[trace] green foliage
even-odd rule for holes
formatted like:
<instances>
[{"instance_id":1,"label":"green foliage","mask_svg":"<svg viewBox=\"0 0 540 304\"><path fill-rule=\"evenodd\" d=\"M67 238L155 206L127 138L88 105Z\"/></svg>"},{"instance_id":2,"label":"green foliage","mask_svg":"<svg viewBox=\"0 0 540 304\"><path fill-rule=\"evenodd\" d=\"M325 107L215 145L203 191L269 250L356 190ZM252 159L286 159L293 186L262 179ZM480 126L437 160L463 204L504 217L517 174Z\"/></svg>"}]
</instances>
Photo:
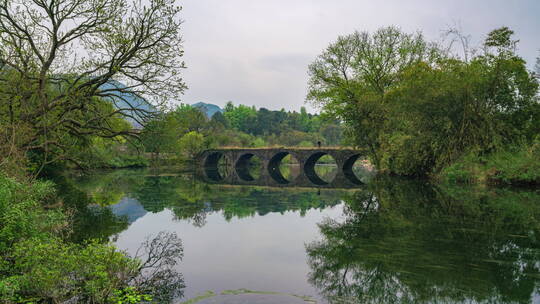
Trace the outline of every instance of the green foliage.
<instances>
[{"instance_id":1,"label":"green foliage","mask_svg":"<svg viewBox=\"0 0 540 304\"><path fill-rule=\"evenodd\" d=\"M190 131L192 132L187 133L179 139L178 143L178 147L186 154L186 156L192 159L197 155L209 147L205 144L205 139L203 135L195 131Z\"/></svg>"},{"instance_id":2,"label":"green foliage","mask_svg":"<svg viewBox=\"0 0 540 304\"><path fill-rule=\"evenodd\" d=\"M230 128L230 123L228 119L219 111L214 114L210 120L210 128L214 130L219 131L225 129Z\"/></svg>"},{"instance_id":3,"label":"green foliage","mask_svg":"<svg viewBox=\"0 0 540 304\"><path fill-rule=\"evenodd\" d=\"M123 119L127 119L141 123L154 114L154 110L167 100L178 97L186 87L179 72L184 68L179 15L181 8L172 0L161 0L145 6L135 2L119 0L96 1L90 0L50 2L6 1L0 3L0 9L5 13L0 16L0 81L0 161L0 166L11 170L13 161L36 176L48 165L61 162L78 162L77 156L89 148L92 137L109 138L131 138L137 134ZM127 14L133 18L118 18ZM153 28L147 31L140 28ZM14 40L9 37L20 37Z\"/></svg>"},{"instance_id":4,"label":"green foliage","mask_svg":"<svg viewBox=\"0 0 540 304\"><path fill-rule=\"evenodd\" d=\"M384 94L398 82L397 77L401 71L414 64L422 61L433 62L438 56L437 50L428 44L420 34L408 35L393 27L379 29L372 35L366 32L356 32L350 35L339 37L337 41L329 46L309 67L310 77L308 99L321 106L328 115L344 121L349 129L347 133L353 138L355 145L368 148L372 159L376 165L380 167L380 135L384 133L384 124L387 119L383 100Z\"/></svg>"},{"instance_id":5,"label":"green foliage","mask_svg":"<svg viewBox=\"0 0 540 304\"><path fill-rule=\"evenodd\" d=\"M203 149L218 146L263 147L268 145L287 146L315 146L319 141L326 145L338 145L341 141L343 129L339 121L330 119L323 119L317 115L309 114L303 106L299 112L271 111L264 108L257 109L243 105L234 106L231 101L226 105L224 114L217 112L208 120L200 110L186 105L182 105L174 110L164 113L148 123L142 132L141 137L146 152L153 153L155 160L161 160L160 154L165 154L170 160L172 155L181 155L180 159L191 158ZM189 134L193 131L200 135Z\"/></svg>"},{"instance_id":6,"label":"green foliage","mask_svg":"<svg viewBox=\"0 0 540 304\"><path fill-rule=\"evenodd\" d=\"M0 181L0 302L8 304L13 303L60 303L68 301L88 303L138 303L151 300L150 294L156 297L159 303L168 303L176 295L181 295L183 284L181 276L172 269L182 256L182 248L180 240L173 234L162 234L147 243L143 251L148 257L143 264L138 258L131 258L112 245L94 239L77 243L69 242L69 219L60 207L51 182L35 182L31 184L19 183L1 174ZM97 228L94 221L92 229ZM84 210L83 206L75 208Z\"/></svg>"},{"instance_id":7,"label":"green foliage","mask_svg":"<svg viewBox=\"0 0 540 304\"><path fill-rule=\"evenodd\" d=\"M308 141L302 141L300 142L299 142L297 146L302 147L313 147L316 146L312 143L314 142Z\"/></svg>"},{"instance_id":8,"label":"green foliage","mask_svg":"<svg viewBox=\"0 0 540 304\"><path fill-rule=\"evenodd\" d=\"M146 151L158 155L163 152L167 152L173 150L178 136L175 129L175 123L171 117L163 115L159 115L146 124L141 134L141 141Z\"/></svg>"},{"instance_id":9,"label":"green foliage","mask_svg":"<svg viewBox=\"0 0 540 304\"><path fill-rule=\"evenodd\" d=\"M52 204L55 198L52 182L37 182L30 185L19 183L0 174L0 251L3 259L0 265L0 298L3 303L49 301L64 301L74 297L104 303L115 289L126 284L125 279L136 274L138 262L128 258L112 246L93 243L83 246L65 242L60 237L66 234L67 219L60 210L45 211L43 204Z\"/></svg>"},{"instance_id":10,"label":"green foliage","mask_svg":"<svg viewBox=\"0 0 540 304\"><path fill-rule=\"evenodd\" d=\"M301 142L311 142L314 146L319 139L326 144L337 144L340 142L342 130L339 121L331 120L326 121L317 115L309 114L305 107L301 107L300 112L271 111L265 108L261 108L257 110L253 107L248 107L243 105L235 106L230 101L225 108L224 118L230 123L222 125L229 125L237 132L238 136L244 136L243 133L263 139L268 145L283 145L292 146L297 145ZM226 145L239 145L237 140L230 138ZM254 142L246 146L259 146ZM241 139L242 145L246 145ZM223 140L218 140L218 142L223 142Z\"/></svg>"},{"instance_id":11,"label":"green foliage","mask_svg":"<svg viewBox=\"0 0 540 304\"><path fill-rule=\"evenodd\" d=\"M536 292L539 279L540 268L537 262L539 257L540 207L538 203L540 197L538 192L500 189L485 190L468 187L436 187L424 181L384 177L371 181L368 191L359 191L345 198L344 216L337 219L327 219L318 224L322 239L306 244L306 251L310 268L309 281L329 303L458 303L465 302L488 303L529 303Z\"/></svg>"},{"instance_id":12,"label":"green foliage","mask_svg":"<svg viewBox=\"0 0 540 304\"><path fill-rule=\"evenodd\" d=\"M75 147L74 151L70 154L75 156L77 160L77 166L84 168L117 168L140 167L144 167L148 165L148 161L141 152L142 148L140 142L129 142L121 137L117 137L110 139L106 139L98 137L91 137L85 146L79 147Z\"/></svg>"},{"instance_id":13,"label":"green foliage","mask_svg":"<svg viewBox=\"0 0 540 304\"><path fill-rule=\"evenodd\" d=\"M47 239L52 231L61 231L67 224L62 213L53 211L49 212L44 212L40 203L52 203L52 198L54 193L52 183L48 182L37 182L32 186L17 182L0 174L0 252L3 256L3 264L7 261L7 257L13 249L13 245L31 238L38 239Z\"/></svg>"},{"instance_id":14,"label":"green foliage","mask_svg":"<svg viewBox=\"0 0 540 304\"><path fill-rule=\"evenodd\" d=\"M77 297L81 300L97 303L108 303L113 295L115 290L126 286L126 279L136 275L140 263L127 257L113 246L94 243L83 246L67 243L55 238L43 242L33 239L17 244L12 256L15 262L10 271L16 276L16 290L9 290L14 294L19 294L28 299L49 299L53 301L67 300L73 297Z\"/></svg>"},{"instance_id":15,"label":"green foliage","mask_svg":"<svg viewBox=\"0 0 540 304\"><path fill-rule=\"evenodd\" d=\"M441 176L444 181L452 183L472 183L481 179L474 176L478 176L478 171L480 171L480 163L475 155L471 154L467 154L457 161L442 170L439 175Z\"/></svg>"},{"instance_id":16,"label":"green foliage","mask_svg":"<svg viewBox=\"0 0 540 304\"><path fill-rule=\"evenodd\" d=\"M264 139L263 139L259 137L258 137L254 139L250 146L255 147L263 147L267 145L267 144Z\"/></svg>"},{"instance_id":17,"label":"green foliage","mask_svg":"<svg viewBox=\"0 0 540 304\"><path fill-rule=\"evenodd\" d=\"M434 45L426 42L420 34L412 35L406 34L395 28L383 28L372 34L358 33L342 37L328 47L310 67L310 90L308 96L314 103L321 105L326 115L344 120L346 128L345 132L354 145L368 149L372 161L378 169L401 175L427 175L439 172L468 153L479 156L489 154L522 141L530 143L540 130L540 104L537 96L538 84L533 73L529 72L524 61L514 53L516 42L511 39L513 32L506 27L490 32L484 44L484 51L469 60L463 60L445 53ZM458 168L452 171L457 174Z\"/></svg>"},{"instance_id":18,"label":"green foliage","mask_svg":"<svg viewBox=\"0 0 540 304\"><path fill-rule=\"evenodd\" d=\"M174 128L176 132L184 133L188 133L193 131L200 132L206 127L207 121L206 117L200 110L189 105L182 104L173 111L169 113L170 119L172 119Z\"/></svg>"},{"instance_id":19,"label":"green foliage","mask_svg":"<svg viewBox=\"0 0 540 304\"><path fill-rule=\"evenodd\" d=\"M321 137L325 139L325 144L329 146L336 146L341 144L342 140L343 128L341 124L335 123L331 123L329 124L323 124L321 127L320 134L321 132Z\"/></svg>"},{"instance_id":20,"label":"green foliage","mask_svg":"<svg viewBox=\"0 0 540 304\"><path fill-rule=\"evenodd\" d=\"M141 142L145 150L153 154L153 158L155 162L160 162L162 158L161 154L176 155L185 155L181 159L186 157L190 158L197 154L202 149L210 147L216 139L205 135L219 131L223 126L220 121L209 121L203 113L198 109L184 104L182 104L173 110L160 115L146 125L141 134Z\"/></svg>"},{"instance_id":21,"label":"green foliage","mask_svg":"<svg viewBox=\"0 0 540 304\"><path fill-rule=\"evenodd\" d=\"M497 184L518 185L534 185L540 184L540 141L537 139L530 145L511 146L505 149L483 156L478 156L471 153L463 157L449 166L443 169L438 176L443 180L448 182L463 183Z\"/></svg>"},{"instance_id":22,"label":"green foliage","mask_svg":"<svg viewBox=\"0 0 540 304\"><path fill-rule=\"evenodd\" d=\"M252 128L255 123L257 114L256 110L254 108L243 105L236 106L232 106L232 107L228 105L224 114L225 118L229 121L232 127L245 132L253 131Z\"/></svg>"},{"instance_id":23,"label":"green foliage","mask_svg":"<svg viewBox=\"0 0 540 304\"><path fill-rule=\"evenodd\" d=\"M148 302L152 301L152 296L142 294L132 287L128 287L121 290L114 291L114 295L111 300L111 303L116 304L134 304Z\"/></svg>"},{"instance_id":24,"label":"green foliage","mask_svg":"<svg viewBox=\"0 0 540 304\"><path fill-rule=\"evenodd\" d=\"M512 35L513 37L514 32L507 27L501 27L503 28L496 29L490 32L487 37L484 44L488 47L495 47L499 50L509 50L514 49L518 41L511 40Z\"/></svg>"},{"instance_id":25,"label":"green foliage","mask_svg":"<svg viewBox=\"0 0 540 304\"><path fill-rule=\"evenodd\" d=\"M382 138L381 151L385 151L382 154L380 168L397 174L410 176L429 171L433 165L433 157L429 146L429 142L423 137L414 137L405 133L393 132L395 133L388 134L389 138Z\"/></svg>"}]
</instances>

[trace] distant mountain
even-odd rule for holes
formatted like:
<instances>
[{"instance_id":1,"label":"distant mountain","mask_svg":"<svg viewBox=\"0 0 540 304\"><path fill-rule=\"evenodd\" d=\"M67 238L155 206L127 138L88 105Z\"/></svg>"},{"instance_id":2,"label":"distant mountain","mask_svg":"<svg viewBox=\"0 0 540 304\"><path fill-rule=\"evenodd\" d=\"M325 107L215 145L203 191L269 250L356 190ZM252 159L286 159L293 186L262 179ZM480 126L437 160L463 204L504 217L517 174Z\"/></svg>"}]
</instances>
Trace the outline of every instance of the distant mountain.
<instances>
[{"instance_id":1,"label":"distant mountain","mask_svg":"<svg viewBox=\"0 0 540 304\"><path fill-rule=\"evenodd\" d=\"M110 93L115 96L109 98L114 100L113 104L117 109L126 108L130 108L129 103L132 107L150 112L154 112L157 110L149 102L135 94L117 91L111 91ZM99 89L106 90L118 89L121 90L127 88L127 86L115 80L109 82L102 85ZM124 118L132 125L134 129L140 129L142 128L141 124L134 119L130 117ZM143 120L139 112L132 110L124 110L125 114L130 115L137 118L137 120Z\"/></svg>"},{"instance_id":2,"label":"distant mountain","mask_svg":"<svg viewBox=\"0 0 540 304\"><path fill-rule=\"evenodd\" d=\"M197 108L202 112L209 118L211 118L215 113L219 112L223 113L223 109L216 105L202 102L199 102L191 105L196 108Z\"/></svg>"}]
</instances>

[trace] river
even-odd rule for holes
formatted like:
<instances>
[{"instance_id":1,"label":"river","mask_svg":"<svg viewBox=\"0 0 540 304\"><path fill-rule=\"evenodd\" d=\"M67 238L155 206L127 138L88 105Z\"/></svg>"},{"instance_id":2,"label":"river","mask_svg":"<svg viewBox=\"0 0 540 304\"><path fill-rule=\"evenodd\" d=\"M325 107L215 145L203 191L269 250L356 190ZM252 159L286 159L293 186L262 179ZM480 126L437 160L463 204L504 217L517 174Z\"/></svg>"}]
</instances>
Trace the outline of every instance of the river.
<instances>
[{"instance_id":1,"label":"river","mask_svg":"<svg viewBox=\"0 0 540 304\"><path fill-rule=\"evenodd\" d=\"M73 239L80 242L90 238L108 239L132 255L148 237L155 236L161 231L175 232L182 241L184 256L177 266L184 282L183 295L176 303L414 303L540 303L540 191L528 189L491 189L432 185L424 181L383 178L371 179L369 184L352 189L277 188L206 183L191 172L167 172L142 169L130 170L99 171L84 175L71 174L60 190L67 201L87 197L90 205L78 204ZM326 178L331 178L333 169L317 169Z\"/></svg>"}]
</instances>

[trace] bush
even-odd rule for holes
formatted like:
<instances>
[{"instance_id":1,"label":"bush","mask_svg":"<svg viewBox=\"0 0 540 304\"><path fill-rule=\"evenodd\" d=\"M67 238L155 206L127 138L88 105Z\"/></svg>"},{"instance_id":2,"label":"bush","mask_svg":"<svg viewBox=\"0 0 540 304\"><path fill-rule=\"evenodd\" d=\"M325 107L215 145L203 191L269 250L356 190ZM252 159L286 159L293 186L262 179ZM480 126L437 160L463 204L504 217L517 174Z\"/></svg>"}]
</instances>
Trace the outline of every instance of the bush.
<instances>
[{"instance_id":1,"label":"bush","mask_svg":"<svg viewBox=\"0 0 540 304\"><path fill-rule=\"evenodd\" d=\"M109 303L115 291L127 287L127 281L138 273L139 262L128 257L113 246L94 243L83 246L64 242L56 237L45 240L30 239L16 245L12 257L14 261L11 271L16 278L10 281L17 283L7 287L8 294L16 295L17 300L27 301L37 299L46 299L53 302L61 302L75 299L79 302L96 303Z\"/></svg>"},{"instance_id":2,"label":"bush","mask_svg":"<svg viewBox=\"0 0 540 304\"><path fill-rule=\"evenodd\" d=\"M83 244L67 242L69 219L59 207L53 208L57 200L52 182L21 183L0 174L0 303L62 303L67 301L75 303L137 303L138 299L148 301L150 294L158 303L167 303L182 293L183 279L173 268L183 255L182 243L175 234L160 233L157 237L144 244L141 256L131 258L111 244L102 244L96 241L89 241ZM45 205L51 209L46 211ZM141 258L147 262L141 263Z\"/></svg>"},{"instance_id":3,"label":"bush","mask_svg":"<svg viewBox=\"0 0 540 304\"><path fill-rule=\"evenodd\" d=\"M267 144L264 139L260 137L256 137L253 141L250 146L253 147L265 147Z\"/></svg>"},{"instance_id":4,"label":"bush","mask_svg":"<svg viewBox=\"0 0 540 304\"><path fill-rule=\"evenodd\" d=\"M183 154L190 159L192 159L198 154L207 148L204 137L202 134L195 131L187 133L181 137L178 141L178 146Z\"/></svg>"}]
</instances>

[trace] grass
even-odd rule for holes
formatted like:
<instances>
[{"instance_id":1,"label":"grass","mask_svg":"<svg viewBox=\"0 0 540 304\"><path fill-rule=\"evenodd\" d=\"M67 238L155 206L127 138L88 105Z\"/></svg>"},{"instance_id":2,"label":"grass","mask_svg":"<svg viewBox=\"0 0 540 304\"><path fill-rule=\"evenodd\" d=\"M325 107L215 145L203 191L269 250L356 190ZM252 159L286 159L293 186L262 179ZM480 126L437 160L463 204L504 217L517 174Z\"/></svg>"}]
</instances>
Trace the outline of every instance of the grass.
<instances>
[{"instance_id":1,"label":"grass","mask_svg":"<svg viewBox=\"0 0 540 304\"><path fill-rule=\"evenodd\" d=\"M215 292L211 291L206 291L206 292L197 296L196 297L183 302L180 304L193 304L201 301L205 299L213 297L218 295Z\"/></svg>"},{"instance_id":2,"label":"grass","mask_svg":"<svg viewBox=\"0 0 540 304\"><path fill-rule=\"evenodd\" d=\"M438 177L446 182L493 185L503 185L526 186L540 185L540 142L529 146L525 145L510 148L492 153L485 156L477 156L470 154L444 169Z\"/></svg>"}]
</instances>

